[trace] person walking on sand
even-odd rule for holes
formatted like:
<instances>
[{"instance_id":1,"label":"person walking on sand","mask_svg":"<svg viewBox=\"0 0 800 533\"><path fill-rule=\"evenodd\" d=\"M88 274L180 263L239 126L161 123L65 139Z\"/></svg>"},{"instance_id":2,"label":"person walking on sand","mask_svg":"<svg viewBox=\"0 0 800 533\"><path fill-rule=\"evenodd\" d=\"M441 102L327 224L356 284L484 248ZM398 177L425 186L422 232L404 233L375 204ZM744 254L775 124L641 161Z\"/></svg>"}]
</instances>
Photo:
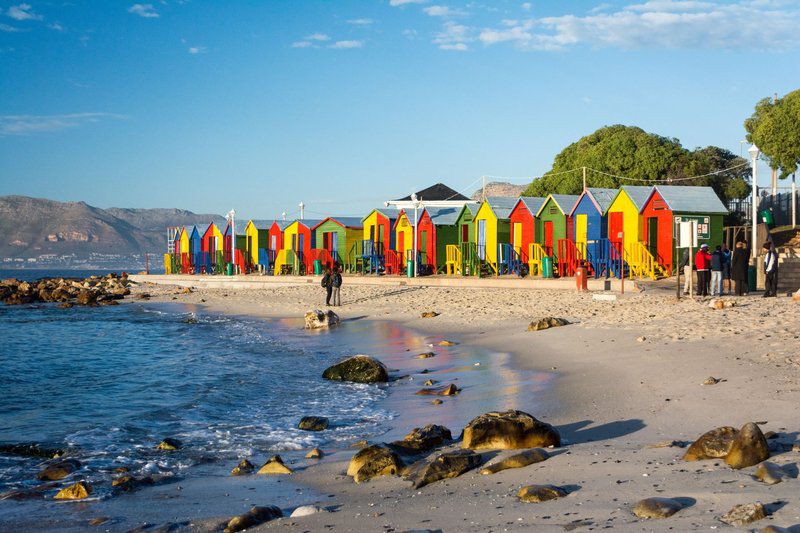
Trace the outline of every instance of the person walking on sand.
<instances>
[{"instance_id":1,"label":"person walking on sand","mask_svg":"<svg viewBox=\"0 0 800 533\"><path fill-rule=\"evenodd\" d=\"M777 297L778 273L778 256L770 243L765 243L764 246L765 255L764 260L764 271L766 276L764 297Z\"/></svg>"},{"instance_id":2,"label":"person walking on sand","mask_svg":"<svg viewBox=\"0 0 800 533\"><path fill-rule=\"evenodd\" d=\"M708 296L710 277L710 270L709 272L711 256L708 252L708 244L703 244L697 252L695 256L695 262L697 270L697 278L698 290L697 292L699 296Z\"/></svg>"},{"instance_id":3,"label":"person walking on sand","mask_svg":"<svg viewBox=\"0 0 800 533\"><path fill-rule=\"evenodd\" d=\"M340 293L343 279L338 264L335 264L333 270L331 277L331 283L333 299L333 305L339 307L337 306L341 306Z\"/></svg>"},{"instance_id":4,"label":"person walking on sand","mask_svg":"<svg viewBox=\"0 0 800 533\"><path fill-rule=\"evenodd\" d=\"M723 264L723 271L722 275L723 279L723 282L726 286L724 293L731 294L731 269L732 253L724 242L722 246Z\"/></svg>"},{"instance_id":5,"label":"person walking on sand","mask_svg":"<svg viewBox=\"0 0 800 533\"><path fill-rule=\"evenodd\" d=\"M680 267L682 269L684 276L684 283L683 294L688 296L692 280L692 268L690 264L690 248L684 248L682 253L682 257Z\"/></svg>"},{"instance_id":6,"label":"person walking on sand","mask_svg":"<svg viewBox=\"0 0 800 533\"><path fill-rule=\"evenodd\" d=\"M711 270L711 296L722 296L723 285L722 287L724 259L721 246L717 245L714 251L711 255L711 260L710 264Z\"/></svg>"},{"instance_id":7,"label":"person walking on sand","mask_svg":"<svg viewBox=\"0 0 800 533\"><path fill-rule=\"evenodd\" d=\"M321 285L326 291L326 306L331 306L332 286L332 277L330 269L326 267L321 281Z\"/></svg>"},{"instance_id":8,"label":"person walking on sand","mask_svg":"<svg viewBox=\"0 0 800 533\"><path fill-rule=\"evenodd\" d=\"M742 296L747 293L749 259L749 255L744 242L737 242L732 255L731 264L731 276L734 282L735 290L737 296Z\"/></svg>"}]
</instances>

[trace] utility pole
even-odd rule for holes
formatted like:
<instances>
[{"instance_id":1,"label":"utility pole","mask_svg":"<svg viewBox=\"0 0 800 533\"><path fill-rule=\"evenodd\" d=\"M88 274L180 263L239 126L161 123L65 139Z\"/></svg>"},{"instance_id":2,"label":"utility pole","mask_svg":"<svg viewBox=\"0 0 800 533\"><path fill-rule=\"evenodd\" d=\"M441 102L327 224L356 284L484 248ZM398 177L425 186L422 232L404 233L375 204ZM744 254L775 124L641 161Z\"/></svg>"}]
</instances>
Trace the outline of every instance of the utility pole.
<instances>
[{"instance_id":1,"label":"utility pole","mask_svg":"<svg viewBox=\"0 0 800 533\"><path fill-rule=\"evenodd\" d=\"M583 181L583 191L585 192L587 189L586 170L586 166L582 167Z\"/></svg>"},{"instance_id":2,"label":"utility pole","mask_svg":"<svg viewBox=\"0 0 800 533\"><path fill-rule=\"evenodd\" d=\"M796 177L796 173L793 173L792 177L791 190L792 227L796 229L796 218L797 200Z\"/></svg>"},{"instance_id":3,"label":"utility pole","mask_svg":"<svg viewBox=\"0 0 800 533\"><path fill-rule=\"evenodd\" d=\"M757 160L759 153L759 149L753 144L748 150L748 152L752 158L752 182L751 199L752 209L751 230L752 228L751 236L752 242L750 243L752 255L751 255L754 260L756 259L758 254L757 245L757 231L758 217L757 212L758 202L757 179Z\"/></svg>"}]
</instances>

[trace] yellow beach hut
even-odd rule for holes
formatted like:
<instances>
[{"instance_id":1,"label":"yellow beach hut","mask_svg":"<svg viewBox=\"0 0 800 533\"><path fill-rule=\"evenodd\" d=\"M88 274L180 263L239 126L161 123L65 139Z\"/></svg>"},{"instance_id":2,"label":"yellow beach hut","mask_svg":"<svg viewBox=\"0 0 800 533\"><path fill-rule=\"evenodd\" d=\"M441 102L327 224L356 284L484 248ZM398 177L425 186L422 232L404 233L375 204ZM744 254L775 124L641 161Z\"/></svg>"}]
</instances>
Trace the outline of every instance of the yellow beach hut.
<instances>
[{"instance_id":1,"label":"yellow beach hut","mask_svg":"<svg viewBox=\"0 0 800 533\"><path fill-rule=\"evenodd\" d=\"M620 242L625 249L625 260L629 267L632 274L655 278L659 272L657 264L647 248L643 243L644 231L643 217L641 212L651 193L653 187L647 186L625 186L621 187L609 206L607 213L608 219L608 239L617 246Z\"/></svg>"},{"instance_id":2,"label":"yellow beach hut","mask_svg":"<svg viewBox=\"0 0 800 533\"><path fill-rule=\"evenodd\" d=\"M519 198L512 197L488 197L479 207L474 219L478 257L490 266L495 274L499 274L498 243L508 243L510 239L510 214Z\"/></svg>"},{"instance_id":3,"label":"yellow beach hut","mask_svg":"<svg viewBox=\"0 0 800 533\"><path fill-rule=\"evenodd\" d=\"M405 263L408 254L412 254L412 260L414 255L412 251L414 244L413 238L414 232L413 225L405 212L401 210L395 222L395 240L395 249L399 257L399 261L401 265Z\"/></svg>"},{"instance_id":4,"label":"yellow beach hut","mask_svg":"<svg viewBox=\"0 0 800 533\"><path fill-rule=\"evenodd\" d=\"M269 231L273 221L255 220L249 220L245 228L246 251L252 264L261 266L264 261L267 261L266 257L266 253L262 253L263 257L260 256L260 250L267 250L269 242ZM268 263L263 265L268 268Z\"/></svg>"}]
</instances>

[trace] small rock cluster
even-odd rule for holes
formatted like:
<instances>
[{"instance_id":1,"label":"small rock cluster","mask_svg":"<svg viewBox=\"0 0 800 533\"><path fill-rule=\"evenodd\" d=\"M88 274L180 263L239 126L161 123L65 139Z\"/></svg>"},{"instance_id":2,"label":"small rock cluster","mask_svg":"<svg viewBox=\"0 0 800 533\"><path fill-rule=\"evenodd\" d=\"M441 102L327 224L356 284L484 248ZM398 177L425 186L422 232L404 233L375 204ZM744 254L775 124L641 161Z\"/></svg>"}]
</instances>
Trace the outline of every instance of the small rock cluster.
<instances>
[{"instance_id":1,"label":"small rock cluster","mask_svg":"<svg viewBox=\"0 0 800 533\"><path fill-rule=\"evenodd\" d=\"M74 305L91 306L102 305L115 305L117 300L121 299L130 294L130 282L126 274L118 276L112 273L105 276L92 276L83 280L66 278L45 278L32 282L21 281L13 278L0 280L0 300L8 305L17 305L44 302L58 302L63 307L70 307Z\"/></svg>"},{"instance_id":2,"label":"small rock cluster","mask_svg":"<svg viewBox=\"0 0 800 533\"><path fill-rule=\"evenodd\" d=\"M759 464L770 457L769 444L757 424L751 422L745 425L739 430L727 426L713 429L699 437L688 449L684 455L683 460L690 461L713 459L724 459L729 466L735 469L740 469Z\"/></svg>"}]
</instances>

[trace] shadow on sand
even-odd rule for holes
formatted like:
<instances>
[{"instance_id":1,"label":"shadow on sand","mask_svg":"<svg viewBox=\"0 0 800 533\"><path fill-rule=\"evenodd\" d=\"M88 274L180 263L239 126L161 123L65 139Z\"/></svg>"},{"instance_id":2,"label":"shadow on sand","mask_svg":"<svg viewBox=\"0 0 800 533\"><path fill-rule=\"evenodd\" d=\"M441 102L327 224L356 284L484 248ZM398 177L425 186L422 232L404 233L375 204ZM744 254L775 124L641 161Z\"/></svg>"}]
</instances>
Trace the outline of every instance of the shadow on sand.
<instances>
[{"instance_id":1,"label":"shadow on sand","mask_svg":"<svg viewBox=\"0 0 800 533\"><path fill-rule=\"evenodd\" d=\"M629 435L645 427L644 422L640 419L629 419L612 422L590 427L593 421L589 420L585 420L560 426L557 428L561 435L568 443L573 444L606 440Z\"/></svg>"}]
</instances>

